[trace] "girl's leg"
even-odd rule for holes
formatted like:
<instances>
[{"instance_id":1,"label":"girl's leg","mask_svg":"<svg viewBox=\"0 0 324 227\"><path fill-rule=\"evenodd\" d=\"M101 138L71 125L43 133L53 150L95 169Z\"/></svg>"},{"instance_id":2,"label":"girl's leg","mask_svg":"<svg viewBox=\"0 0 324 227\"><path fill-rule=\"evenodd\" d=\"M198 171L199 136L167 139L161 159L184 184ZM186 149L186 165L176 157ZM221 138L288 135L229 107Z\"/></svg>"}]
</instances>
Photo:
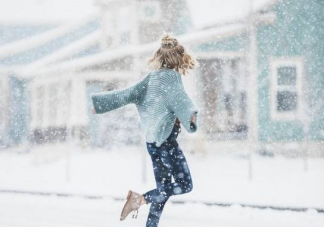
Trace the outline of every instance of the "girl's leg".
<instances>
[{"instance_id":1,"label":"girl's leg","mask_svg":"<svg viewBox=\"0 0 324 227\"><path fill-rule=\"evenodd\" d=\"M147 147L152 160L154 172L157 188L152 190L148 192L143 195L145 198L147 203L152 203L150 209L150 213L147 222L147 227L155 227L157 226L165 204L170 196L174 195L187 193L191 191L193 186L191 177L187 162L185 157L176 140L178 131L176 126L167 140L161 147L157 147L153 144L147 143ZM175 180L175 182L171 184L172 176Z\"/></svg>"},{"instance_id":2,"label":"girl's leg","mask_svg":"<svg viewBox=\"0 0 324 227\"><path fill-rule=\"evenodd\" d=\"M154 202L152 202L150 208L148 218L146 223L146 227L157 227L159 223L160 218L164 207L168 199L168 197L165 201L160 203Z\"/></svg>"},{"instance_id":3,"label":"girl's leg","mask_svg":"<svg viewBox=\"0 0 324 227\"><path fill-rule=\"evenodd\" d=\"M183 153L176 140L168 140L168 146L161 151L158 151L161 153L161 157L156 158L151 156L152 157L154 172L156 176L157 188L150 191L144 194L145 200L149 203L153 202L157 202L161 203L168 199L170 196L187 193L193 189L193 185L190 171L185 157ZM171 183L171 174L176 182Z\"/></svg>"},{"instance_id":4,"label":"girl's leg","mask_svg":"<svg viewBox=\"0 0 324 227\"><path fill-rule=\"evenodd\" d=\"M162 158L159 154L162 153L158 150L162 149L156 147L152 144L148 144L147 147L152 160L153 167L156 184L158 189L163 189L163 185L171 183L172 177L170 168L163 163ZM163 190L161 190L154 193L148 193L144 194L147 203L151 203L150 209L146 225L146 227L157 227L164 207L168 199Z\"/></svg>"},{"instance_id":5,"label":"girl's leg","mask_svg":"<svg viewBox=\"0 0 324 227\"><path fill-rule=\"evenodd\" d=\"M178 194L182 194L190 192L193 188L193 184L191 175L187 161L180 147L177 142L178 141L173 141L175 150L174 154L172 154L171 163L173 167L172 170L172 174L175 181L175 183L173 183L173 195Z\"/></svg>"}]
</instances>

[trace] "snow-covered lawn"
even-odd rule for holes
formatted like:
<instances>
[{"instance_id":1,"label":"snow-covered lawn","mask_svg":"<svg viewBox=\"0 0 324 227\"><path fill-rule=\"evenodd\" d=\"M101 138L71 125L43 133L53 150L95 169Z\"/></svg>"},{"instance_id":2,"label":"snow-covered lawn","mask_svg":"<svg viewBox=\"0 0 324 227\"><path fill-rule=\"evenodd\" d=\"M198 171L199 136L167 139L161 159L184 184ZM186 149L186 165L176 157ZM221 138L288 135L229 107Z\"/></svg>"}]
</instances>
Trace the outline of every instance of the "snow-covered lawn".
<instances>
[{"instance_id":1,"label":"snow-covered lawn","mask_svg":"<svg viewBox=\"0 0 324 227\"><path fill-rule=\"evenodd\" d=\"M94 199L70 198L51 196L39 196L8 194L0 194L0 226L3 227L101 227L114 227L118 226L129 227L141 227L145 226L149 206L145 205L140 208L137 219L132 219L131 215L123 222L119 221L120 214L124 201L117 201L110 199ZM189 204L183 205L168 203L161 218L160 227L172 226L183 227L213 227L217 226L228 227L319 227L324 226L324 216L313 211L305 212L262 210L250 208L243 208L236 205L229 207L223 207L207 206L199 204Z\"/></svg>"},{"instance_id":2,"label":"snow-covered lawn","mask_svg":"<svg viewBox=\"0 0 324 227\"><path fill-rule=\"evenodd\" d=\"M63 146L33 148L30 153L17 155L19 154L11 152L0 152L0 189L7 189L71 193L110 196L124 198L129 188L142 193L155 187L153 172L149 155L144 148L132 147L115 147L112 151L92 150L81 150L80 148ZM188 154L184 150L193 178L194 188L191 193L171 198L175 200L188 200L223 203L267 205L290 207L324 208L324 159L308 159L309 170L305 172L303 168L303 161L299 159L287 159L282 157L266 158L257 156L253 157L253 181L248 181L248 161L244 159L221 155L208 155L204 157ZM147 183L142 182L143 171L147 176ZM68 169L70 182L66 182ZM144 156L146 160L142 161Z\"/></svg>"}]
</instances>

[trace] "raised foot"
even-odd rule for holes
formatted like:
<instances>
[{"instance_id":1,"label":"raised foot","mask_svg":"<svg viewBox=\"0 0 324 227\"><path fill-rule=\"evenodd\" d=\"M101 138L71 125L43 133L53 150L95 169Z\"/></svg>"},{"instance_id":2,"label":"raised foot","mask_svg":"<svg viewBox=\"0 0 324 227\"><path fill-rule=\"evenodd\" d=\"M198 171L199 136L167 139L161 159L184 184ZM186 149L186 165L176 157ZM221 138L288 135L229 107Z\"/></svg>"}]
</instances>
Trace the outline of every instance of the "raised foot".
<instances>
[{"instance_id":1,"label":"raised foot","mask_svg":"<svg viewBox=\"0 0 324 227\"><path fill-rule=\"evenodd\" d=\"M126 200L127 200L122 210L120 219L121 221L125 220L129 213L130 213L133 211L134 211L133 218L137 218L138 210L140 206L146 202L143 195L140 194L129 190Z\"/></svg>"}]
</instances>

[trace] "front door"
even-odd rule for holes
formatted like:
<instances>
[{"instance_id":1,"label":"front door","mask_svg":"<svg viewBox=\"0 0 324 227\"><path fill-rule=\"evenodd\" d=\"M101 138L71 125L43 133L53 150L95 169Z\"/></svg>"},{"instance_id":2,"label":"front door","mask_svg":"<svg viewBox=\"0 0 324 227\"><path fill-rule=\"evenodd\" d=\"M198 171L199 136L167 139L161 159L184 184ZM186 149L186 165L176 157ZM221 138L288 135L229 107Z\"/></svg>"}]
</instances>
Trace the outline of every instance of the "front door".
<instances>
[{"instance_id":1,"label":"front door","mask_svg":"<svg viewBox=\"0 0 324 227\"><path fill-rule=\"evenodd\" d=\"M246 71L244 67L244 63L242 59L236 58L238 59L205 59L199 60L200 65L201 65L199 73L199 87L203 110L202 125L204 131L220 139L232 139L245 138L247 131L246 106Z\"/></svg>"}]
</instances>

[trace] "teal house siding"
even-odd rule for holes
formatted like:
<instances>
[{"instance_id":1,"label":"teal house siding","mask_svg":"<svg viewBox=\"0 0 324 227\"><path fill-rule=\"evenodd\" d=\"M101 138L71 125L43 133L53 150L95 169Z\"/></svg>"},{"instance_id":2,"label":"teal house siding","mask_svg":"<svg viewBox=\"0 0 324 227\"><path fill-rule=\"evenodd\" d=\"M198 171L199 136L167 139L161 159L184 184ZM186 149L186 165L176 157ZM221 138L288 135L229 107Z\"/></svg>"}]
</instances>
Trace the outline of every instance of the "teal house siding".
<instances>
[{"instance_id":1,"label":"teal house siding","mask_svg":"<svg viewBox=\"0 0 324 227\"><path fill-rule=\"evenodd\" d=\"M265 142L278 141L299 141L303 139L304 135L302 122L298 121L273 121L270 117L270 92L269 87L270 67L269 63L271 58L290 57L302 57L304 61L303 87L304 95L306 95L306 102L303 107L310 111L310 116L313 120L310 126L310 132L311 138L315 140L323 138L321 134L324 128L323 119L323 104L320 103L323 98L323 86L324 76L322 64L324 63L324 46L321 40L324 36L324 2L320 0L311 0L307 1L301 0L287 0L278 2L272 9L276 14L276 21L270 25L258 27L257 31L258 53L258 63L259 81L266 81L260 84L259 93L259 122L260 126L259 131L260 140Z\"/></svg>"},{"instance_id":2,"label":"teal house siding","mask_svg":"<svg viewBox=\"0 0 324 227\"><path fill-rule=\"evenodd\" d=\"M9 145L15 145L20 144L28 139L29 106L28 99L29 101L29 96L26 84L27 84L27 80L21 80L17 78L12 74L9 78L9 107Z\"/></svg>"},{"instance_id":3,"label":"teal house siding","mask_svg":"<svg viewBox=\"0 0 324 227\"><path fill-rule=\"evenodd\" d=\"M172 9L179 14L176 18L175 27L175 35L179 35L187 33L191 29L193 28L193 24L191 19L190 14L186 7L186 1L180 0L182 1L178 1L178 4L175 4L174 7L176 8Z\"/></svg>"},{"instance_id":4,"label":"teal house siding","mask_svg":"<svg viewBox=\"0 0 324 227\"><path fill-rule=\"evenodd\" d=\"M195 47L194 50L197 52L224 52L228 51L233 52L243 52L247 50L248 44L247 36L244 34L239 34L236 36L230 37L227 39L219 40L211 41L213 42L204 43Z\"/></svg>"},{"instance_id":5,"label":"teal house siding","mask_svg":"<svg viewBox=\"0 0 324 227\"><path fill-rule=\"evenodd\" d=\"M256 28L257 48L257 67L259 86L258 94L259 140L262 142L290 142L301 141L307 136L310 140L315 141L324 140L324 47L323 43L324 31L324 1L320 0L283 0L279 1L273 0L275 4L264 10L264 12L270 12L274 13L275 17L274 21L270 23L259 23ZM307 119L311 119L307 135L304 122L302 118L295 120L274 119L271 115L271 90L270 86L271 76L271 71L270 64L272 59L280 59L282 58L295 58L302 59L303 63L303 72L301 77L302 83L302 97L303 103L301 111L305 113ZM200 53L212 53L219 54L228 52L237 53L248 53L249 49L249 36L241 30L236 33L228 37L221 36L213 41L203 43L194 47L193 50Z\"/></svg>"},{"instance_id":6,"label":"teal house siding","mask_svg":"<svg viewBox=\"0 0 324 227\"><path fill-rule=\"evenodd\" d=\"M8 103L5 113L8 115L2 138L0 138L0 146L4 146L8 147L28 143L31 127L30 122L31 118L30 114L30 104L31 96L30 81L23 79L22 75L20 75L20 70L32 63L36 62L55 53L57 51L67 47L77 41L91 34L100 28L99 20L96 18L93 19L81 24L77 25L69 31L61 34L60 36L56 37L43 44L43 43L30 48L29 50L16 51L12 54L9 54L0 58L0 67L8 70L0 73L0 76L8 77L8 80L5 85L8 89L8 93L6 95ZM35 27L27 25L19 27L8 27L0 26L0 43L4 46L15 41L23 42L25 39L35 37L47 31L53 27ZM100 52L100 48L98 44L94 44L93 46L81 47L77 53L63 60L68 61L72 59L83 58L81 57L92 55ZM23 33L24 29L26 29L26 34ZM12 40L9 39L11 36Z\"/></svg>"}]
</instances>

